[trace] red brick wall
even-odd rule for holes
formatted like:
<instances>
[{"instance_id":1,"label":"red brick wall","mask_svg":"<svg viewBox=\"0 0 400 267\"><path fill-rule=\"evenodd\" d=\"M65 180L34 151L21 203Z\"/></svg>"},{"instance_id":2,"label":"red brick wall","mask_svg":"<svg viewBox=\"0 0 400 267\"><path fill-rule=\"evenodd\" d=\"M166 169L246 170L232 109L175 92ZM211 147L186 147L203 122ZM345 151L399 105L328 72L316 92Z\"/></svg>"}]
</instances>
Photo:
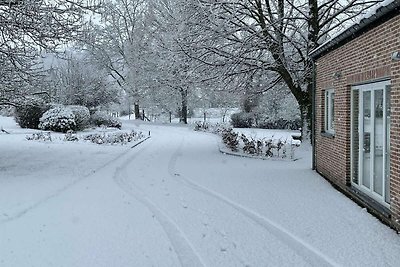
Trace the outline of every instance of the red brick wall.
<instances>
[{"instance_id":1,"label":"red brick wall","mask_svg":"<svg viewBox=\"0 0 400 267\"><path fill-rule=\"evenodd\" d=\"M316 70L317 74L316 85L316 169L329 180L346 190L350 184L350 153L351 109L350 100L351 86L358 83L372 81L387 78L391 78L391 90L392 94L391 107L391 202L390 208L393 216L393 222L400 221L400 62L391 60L391 54L395 51L400 51L400 14L338 48L319 58L316 63ZM331 88L335 89L335 137L323 135L324 123L324 91Z\"/></svg>"}]
</instances>

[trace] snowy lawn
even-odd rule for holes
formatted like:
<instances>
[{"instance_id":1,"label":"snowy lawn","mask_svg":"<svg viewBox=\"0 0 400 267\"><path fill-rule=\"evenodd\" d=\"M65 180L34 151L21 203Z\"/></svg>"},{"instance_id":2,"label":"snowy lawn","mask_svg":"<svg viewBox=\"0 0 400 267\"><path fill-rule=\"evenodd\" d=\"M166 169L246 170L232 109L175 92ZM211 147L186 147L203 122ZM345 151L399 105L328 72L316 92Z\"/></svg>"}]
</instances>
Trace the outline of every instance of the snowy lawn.
<instances>
[{"instance_id":1,"label":"snowy lawn","mask_svg":"<svg viewBox=\"0 0 400 267\"><path fill-rule=\"evenodd\" d=\"M84 143L52 144L24 140L24 136L0 134L0 266L240 266L400 266L400 236L334 189L323 179L310 169L310 148L300 148L301 159L297 161L263 161L220 154L218 147L218 139L215 135L193 131L187 127L124 121L123 128L151 131L152 138L132 149L122 146L98 146Z\"/></svg>"},{"instance_id":2,"label":"snowy lawn","mask_svg":"<svg viewBox=\"0 0 400 267\"><path fill-rule=\"evenodd\" d=\"M11 134L0 133L0 222L10 220L23 215L33 207L64 190L72 184L92 174L122 154L127 152L134 143L127 146L115 145L101 146L87 142L63 142L64 134L51 132L52 141L27 141L26 137L36 133L42 133L38 130L20 128L11 117L0 117L0 126ZM89 134L101 132L115 133L119 131L111 129L100 129L96 130L86 130L84 134Z\"/></svg>"}]
</instances>

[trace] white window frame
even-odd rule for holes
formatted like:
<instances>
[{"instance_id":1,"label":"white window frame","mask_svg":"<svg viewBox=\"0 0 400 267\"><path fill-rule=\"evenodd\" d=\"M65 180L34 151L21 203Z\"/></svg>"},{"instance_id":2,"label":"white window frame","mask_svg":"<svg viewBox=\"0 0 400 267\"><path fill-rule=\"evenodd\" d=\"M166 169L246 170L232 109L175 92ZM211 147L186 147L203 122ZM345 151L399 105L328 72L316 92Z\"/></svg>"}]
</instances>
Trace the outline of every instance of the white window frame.
<instances>
[{"instance_id":1,"label":"white window frame","mask_svg":"<svg viewBox=\"0 0 400 267\"><path fill-rule=\"evenodd\" d=\"M363 192L384 206L390 209L390 184L388 184L390 181L390 131L388 124L390 125L390 116L388 119L387 106L390 107L390 103L385 95L390 89L391 82L388 80L385 81L375 82L352 86L351 105L351 175L351 185ZM382 196L374 192L374 182L372 177L373 175L370 176L370 189L362 185L362 179L359 177L363 175L363 166L364 162L362 157L363 137L358 138L358 147L359 151L358 155L354 155L355 144L354 141L357 136L362 136L363 134L364 124L362 118L362 111L360 111L364 105L363 95L366 91L371 92L371 117L374 117L373 107L375 106L375 94L376 90L383 90L383 107L384 105L383 114L384 122L383 131L383 135L386 139L383 143L383 156L384 160L383 173ZM354 117L355 108L354 97L355 92L358 96L358 118ZM358 176L354 178L354 171L353 173L355 157L358 157ZM354 120L359 121L358 131L356 134L354 131ZM371 131L371 142L375 143L375 131ZM374 162L371 160L370 167L371 173L374 174ZM371 155L374 155L375 151L374 145L371 148Z\"/></svg>"},{"instance_id":2,"label":"white window frame","mask_svg":"<svg viewBox=\"0 0 400 267\"><path fill-rule=\"evenodd\" d=\"M334 134L335 132L335 124L334 107L335 105L334 100L334 96L335 94L334 89L328 89L326 90L325 91L325 114L324 123L325 121L324 130L325 132L330 134Z\"/></svg>"}]
</instances>

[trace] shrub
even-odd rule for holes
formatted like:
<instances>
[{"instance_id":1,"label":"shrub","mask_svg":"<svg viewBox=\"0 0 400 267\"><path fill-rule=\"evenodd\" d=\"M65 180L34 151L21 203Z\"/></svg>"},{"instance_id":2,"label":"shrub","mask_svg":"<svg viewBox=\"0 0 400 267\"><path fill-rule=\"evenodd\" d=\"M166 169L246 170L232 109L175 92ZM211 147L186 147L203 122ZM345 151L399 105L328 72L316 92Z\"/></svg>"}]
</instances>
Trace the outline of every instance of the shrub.
<instances>
[{"instance_id":1,"label":"shrub","mask_svg":"<svg viewBox=\"0 0 400 267\"><path fill-rule=\"evenodd\" d=\"M238 134L234 132L233 131L230 127L229 129L224 129L221 134L222 135L222 139L225 145L230 149L235 152L238 151L239 140L238 139Z\"/></svg>"},{"instance_id":2,"label":"shrub","mask_svg":"<svg viewBox=\"0 0 400 267\"><path fill-rule=\"evenodd\" d=\"M52 141L51 133L49 132L41 132L39 133L33 133L32 135L28 136L26 136L26 139L29 140L47 141Z\"/></svg>"},{"instance_id":3,"label":"shrub","mask_svg":"<svg viewBox=\"0 0 400 267\"><path fill-rule=\"evenodd\" d=\"M75 116L70 109L63 106L58 106L45 112L40 119L39 128L44 130L48 130L65 133L70 130L76 130Z\"/></svg>"},{"instance_id":4,"label":"shrub","mask_svg":"<svg viewBox=\"0 0 400 267\"><path fill-rule=\"evenodd\" d=\"M90 116L90 112L88 108L84 106L75 105L71 105L66 107L69 108L75 116L76 130L82 130L88 127L89 126Z\"/></svg>"},{"instance_id":5,"label":"shrub","mask_svg":"<svg viewBox=\"0 0 400 267\"><path fill-rule=\"evenodd\" d=\"M119 119L112 117L105 112L101 111L96 111L91 117L91 121L93 125L100 126L111 127L121 129L122 125L122 123Z\"/></svg>"},{"instance_id":6,"label":"shrub","mask_svg":"<svg viewBox=\"0 0 400 267\"><path fill-rule=\"evenodd\" d=\"M253 115L252 113L240 112L238 113L232 114L231 119L232 126L238 128L250 128L253 124Z\"/></svg>"},{"instance_id":7,"label":"shrub","mask_svg":"<svg viewBox=\"0 0 400 267\"><path fill-rule=\"evenodd\" d=\"M297 130L301 128L301 120L297 118L296 118L292 120L287 120L280 118L279 119L273 120L269 119L262 122L258 125L259 128L268 129L284 129Z\"/></svg>"},{"instance_id":8,"label":"shrub","mask_svg":"<svg viewBox=\"0 0 400 267\"><path fill-rule=\"evenodd\" d=\"M64 141L79 141L79 138L73 130L68 130L64 137Z\"/></svg>"},{"instance_id":9,"label":"shrub","mask_svg":"<svg viewBox=\"0 0 400 267\"><path fill-rule=\"evenodd\" d=\"M25 128L38 129L39 127L40 119L45 112L51 107L41 99L32 98L28 99L16 107L15 112L15 118L16 122L21 126L19 127Z\"/></svg>"},{"instance_id":10,"label":"shrub","mask_svg":"<svg viewBox=\"0 0 400 267\"><path fill-rule=\"evenodd\" d=\"M83 140L94 142L92 143L99 144L122 144L122 145L126 144L130 142L139 140L145 137L141 132L130 131L132 132L128 133L130 132L122 132L107 134L106 133L100 134L98 133L86 135Z\"/></svg>"}]
</instances>

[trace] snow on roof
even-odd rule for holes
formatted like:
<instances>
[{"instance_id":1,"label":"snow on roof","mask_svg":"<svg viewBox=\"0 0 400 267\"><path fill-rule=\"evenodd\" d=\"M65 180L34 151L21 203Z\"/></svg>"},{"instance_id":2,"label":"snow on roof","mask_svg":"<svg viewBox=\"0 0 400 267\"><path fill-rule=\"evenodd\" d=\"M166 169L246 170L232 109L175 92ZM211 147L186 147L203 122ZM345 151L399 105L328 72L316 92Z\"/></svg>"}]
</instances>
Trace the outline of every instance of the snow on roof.
<instances>
[{"instance_id":1,"label":"snow on roof","mask_svg":"<svg viewBox=\"0 0 400 267\"><path fill-rule=\"evenodd\" d=\"M309 53L312 58L317 58L324 52L343 41L352 35L360 31L360 30L378 20L397 8L400 8L400 0L385 0L370 8L367 13L360 17L351 25L347 28L334 34L331 38Z\"/></svg>"}]
</instances>

